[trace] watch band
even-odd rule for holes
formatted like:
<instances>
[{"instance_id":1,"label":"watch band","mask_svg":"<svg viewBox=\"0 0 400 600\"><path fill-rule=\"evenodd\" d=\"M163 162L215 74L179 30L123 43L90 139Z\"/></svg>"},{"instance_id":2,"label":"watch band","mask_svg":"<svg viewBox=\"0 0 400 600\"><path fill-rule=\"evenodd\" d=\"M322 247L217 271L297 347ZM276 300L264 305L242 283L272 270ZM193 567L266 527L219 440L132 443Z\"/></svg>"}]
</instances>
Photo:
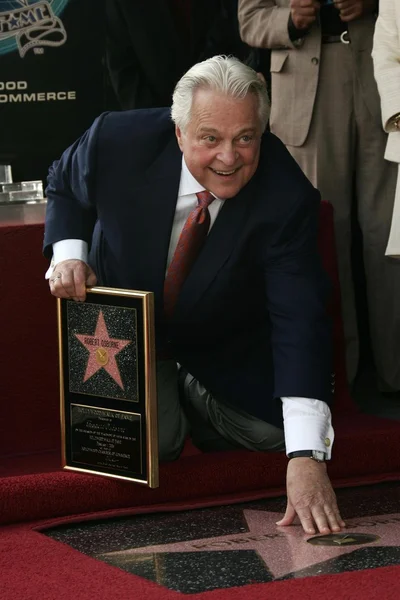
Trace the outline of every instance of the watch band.
<instances>
[{"instance_id":1,"label":"watch band","mask_svg":"<svg viewBox=\"0 0 400 600\"><path fill-rule=\"evenodd\" d=\"M326 453L322 451L312 450L303 450L301 451L297 451L289 453L287 456L290 459L300 457L307 457L312 459L316 461L317 462L325 462L326 458Z\"/></svg>"}]
</instances>

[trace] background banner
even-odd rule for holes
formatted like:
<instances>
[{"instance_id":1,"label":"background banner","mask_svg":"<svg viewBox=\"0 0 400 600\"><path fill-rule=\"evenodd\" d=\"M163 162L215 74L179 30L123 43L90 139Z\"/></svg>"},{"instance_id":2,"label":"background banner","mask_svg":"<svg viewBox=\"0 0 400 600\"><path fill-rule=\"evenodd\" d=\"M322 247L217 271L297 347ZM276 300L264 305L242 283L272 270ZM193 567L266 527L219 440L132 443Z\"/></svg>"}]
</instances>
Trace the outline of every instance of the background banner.
<instances>
[{"instance_id":1,"label":"background banner","mask_svg":"<svg viewBox=\"0 0 400 600\"><path fill-rule=\"evenodd\" d=\"M107 98L110 89L107 85L107 75L103 67L105 38L104 25L104 0L0 0L0 163L12 164L14 180L45 179L50 163L59 157L63 150L88 128L96 116L107 108L113 108L113 102Z\"/></svg>"}]
</instances>

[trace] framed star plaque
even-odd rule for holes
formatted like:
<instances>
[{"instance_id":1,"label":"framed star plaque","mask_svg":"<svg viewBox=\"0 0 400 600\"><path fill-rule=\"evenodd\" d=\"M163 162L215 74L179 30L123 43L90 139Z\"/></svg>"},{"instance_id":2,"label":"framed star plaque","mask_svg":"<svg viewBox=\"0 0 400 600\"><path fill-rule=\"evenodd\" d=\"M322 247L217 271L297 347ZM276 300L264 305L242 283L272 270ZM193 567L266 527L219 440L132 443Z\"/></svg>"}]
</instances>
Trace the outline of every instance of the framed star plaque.
<instances>
[{"instance_id":1,"label":"framed star plaque","mask_svg":"<svg viewBox=\"0 0 400 600\"><path fill-rule=\"evenodd\" d=\"M158 448L153 293L101 287L88 288L85 302L58 299L58 319L60 371L62 446L62 466L67 469L123 479L153 487L158 487Z\"/></svg>"}]
</instances>

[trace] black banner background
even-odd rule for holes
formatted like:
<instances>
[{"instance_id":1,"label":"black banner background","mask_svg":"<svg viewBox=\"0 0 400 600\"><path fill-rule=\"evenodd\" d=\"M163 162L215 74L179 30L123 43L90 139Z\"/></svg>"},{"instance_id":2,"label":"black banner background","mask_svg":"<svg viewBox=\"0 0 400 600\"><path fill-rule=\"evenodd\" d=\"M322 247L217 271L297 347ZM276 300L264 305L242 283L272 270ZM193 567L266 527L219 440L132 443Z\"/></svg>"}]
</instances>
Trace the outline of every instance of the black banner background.
<instances>
[{"instance_id":1,"label":"black banner background","mask_svg":"<svg viewBox=\"0 0 400 600\"><path fill-rule=\"evenodd\" d=\"M37 179L45 180L49 165L58 158L65 148L79 137L91 124L96 116L105 110L116 107L103 63L105 41L103 0L70 0L59 16L67 35L65 43L56 47L46 46L29 49L22 58L18 50L0 55L0 163L12 163L14 181ZM0 13L18 6L17 2L0 1ZM69 95L77 99L48 99L47 93L60 94L63 98ZM40 0L26 0L28 8L34 7ZM36 100L23 101L28 95Z\"/></svg>"}]
</instances>

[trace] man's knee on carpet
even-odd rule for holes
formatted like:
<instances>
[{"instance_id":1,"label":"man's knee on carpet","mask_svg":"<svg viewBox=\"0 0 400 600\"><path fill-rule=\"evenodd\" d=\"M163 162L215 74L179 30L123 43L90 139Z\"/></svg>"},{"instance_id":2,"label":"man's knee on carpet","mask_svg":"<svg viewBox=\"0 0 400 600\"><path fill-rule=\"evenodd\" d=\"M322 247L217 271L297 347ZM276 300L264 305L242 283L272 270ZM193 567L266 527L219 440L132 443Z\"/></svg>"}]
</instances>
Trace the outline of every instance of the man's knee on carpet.
<instances>
[{"instance_id":1,"label":"man's knee on carpet","mask_svg":"<svg viewBox=\"0 0 400 600\"><path fill-rule=\"evenodd\" d=\"M163 462L168 462L173 461L178 459L183 449L185 443L186 435L184 438L181 433L181 432L178 428L171 431L164 432L166 431L159 432L159 460Z\"/></svg>"}]
</instances>

